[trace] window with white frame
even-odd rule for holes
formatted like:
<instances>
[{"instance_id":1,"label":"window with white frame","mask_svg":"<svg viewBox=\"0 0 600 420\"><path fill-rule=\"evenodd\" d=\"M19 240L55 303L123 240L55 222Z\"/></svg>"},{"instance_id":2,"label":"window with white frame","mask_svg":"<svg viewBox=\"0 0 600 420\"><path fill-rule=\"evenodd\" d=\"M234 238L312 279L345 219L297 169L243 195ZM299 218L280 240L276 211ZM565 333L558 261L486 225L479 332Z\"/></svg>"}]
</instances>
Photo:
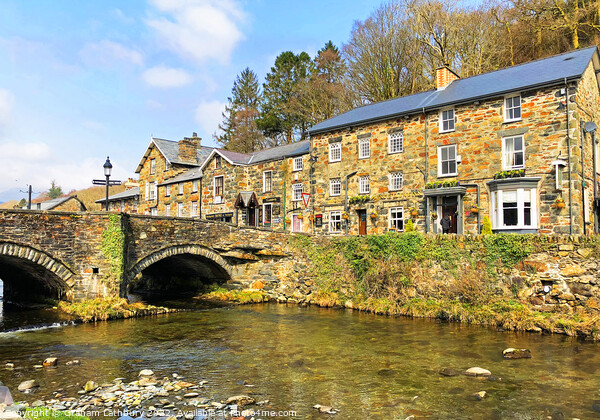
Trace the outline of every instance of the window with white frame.
<instances>
[{"instance_id":1,"label":"window with white frame","mask_svg":"<svg viewBox=\"0 0 600 420\"><path fill-rule=\"evenodd\" d=\"M193 180L192 183L192 192L198 192L199 181L197 180Z\"/></svg>"},{"instance_id":2,"label":"window with white frame","mask_svg":"<svg viewBox=\"0 0 600 420\"><path fill-rule=\"evenodd\" d=\"M533 229L537 228L537 188L516 188L514 189L501 189L492 192L492 227L495 229Z\"/></svg>"},{"instance_id":3,"label":"window with white frame","mask_svg":"<svg viewBox=\"0 0 600 420\"><path fill-rule=\"evenodd\" d=\"M334 162L341 161L341 142L335 142L329 144L329 162Z\"/></svg>"},{"instance_id":4,"label":"window with white frame","mask_svg":"<svg viewBox=\"0 0 600 420\"><path fill-rule=\"evenodd\" d=\"M222 166L222 157L220 155L216 155L215 158L215 169L220 169Z\"/></svg>"},{"instance_id":5,"label":"window with white frame","mask_svg":"<svg viewBox=\"0 0 600 420\"><path fill-rule=\"evenodd\" d=\"M177 216L179 217L183 217L183 213L184 207L183 203L179 202L181 203L177 203Z\"/></svg>"},{"instance_id":6,"label":"window with white frame","mask_svg":"<svg viewBox=\"0 0 600 420\"><path fill-rule=\"evenodd\" d=\"M165 186L165 196L168 197L171 195L171 184L169 184Z\"/></svg>"},{"instance_id":7,"label":"window with white frame","mask_svg":"<svg viewBox=\"0 0 600 420\"><path fill-rule=\"evenodd\" d=\"M157 186L156 182L152 182L151 184L150 182L150 200L152 200L156 199L156 196Z\"/></svg>"},{"instance_id":8,"label":"window with white frame","mask_svg":"<svg viewBox=\"0 0 600 420\"><path fill-rule=\"evenodd\" d=\"M457 160L456 145L450 145L446 146L440 146L438 149L438 176L448 176L457 175Z\"/></svg>"},{"instance_id":9,"label":"window with white frame","mask_svg":"<svg viewBox=\"0 0 600 420\"><path fill-rule=\"evenodd\" d=\"M517 136L511 137L503 138L503 165L505 170L521 169L525 167L524 162L525 155L524 146L524 140L523 136Z\"/></svg>"},{"instance_id":10,"label":"window with white frame","mask_svg":"<svg viewBox=\"0 0 600 420\"><path fill-rule=\"evenodd\" d=\"M370 156L370 138L365 138L363 139L359 139L358 144L358 155L359 159L363 159L371 157Z\"/></svg>"},{"instance_id":11,"label":"window with white frame","mask_svg":"<svg viewBox=\"0 0 600 420\"><path fill-rule=\"evenodd\" d=\"M155 174L156 166L156 164L155 159L151 159L150 162L150 174Z\"/></svg>"},{"instance_id":12,"label":"window with white frame","mask_svg":"<svg viewBox=\"0 0 600 420\"><path fill-rule=\"evenodd\" d=\"M521 119L521 98L519 94L515 96L505 98L504 105L504 120L508 122L509 121L516 121Z\"/></svg>"},{"instance_id":13,"label":"window with white frame","mask_svg":"<svg viewBox=\"0 0 600 420\"><path fill-rule=\"evenodd\" d=\"M178 194L181 195L184 193L184 184L185 183L181 182L179 183L178 184Z\"/></svg>"},{"instance_id":14,"label":"window with white frame","mask_svg":"<svg viewBox=\"0 0 600 420\"><path fill-rule=\"evenodd\" d=\"M151 208L151 215L153 216L157 216L158 214L157 209L158 208L155 207Z\"/></svg>"},{"instance_id":15,"label":"window with white frame","mask_svg":"<svg viewBox=\"0 0 600 420\"><path fill-rule=\"evenodd\" d=\"M263 192L271 192L272 190L272 171L264 171L263 174Z\"/></svg>"},{"instance_id":16,"label":"window with white frame","mask_svg":"<svg viewBox=\"0 0 600 420\"><path fill-rule=\"evenodd\" d=\"M341 194L341 179L339 178L332 178L334 179L330 179L330 196L340 196Z\"/></svg>"},{"instance_id":17,"label":"window with white frame","mask_svg":"<svg viewBox=\"0 0 600 420\"><path fill-rule=\"evenodd\" d=\"M150 188L150 184L148 183L146 183L145 186L145 193L144 198L145 196L145 201L151 200L150 199L149 192Z\"/></svg>"},{"instance_id":18,"label":"window with white frame","mask_svg":"<svg viewBox=\"0 0 600 420\"><path fill-rule=\"evenodd\" d=\"M439 128L440 132L447 132L454 131L455 127L455 113L454 109L448 109L440 111L440 126Z\"/></svg>"},{"instance_id":19,"label":"window with white frame","mask_svg":"<svg viewBox=\"0 0 600 420\"><path fill-rule=\"evenodd\" d=\"M190 216L192 217L196 217L198 214L198 204L196 201L192 201L191 203L191 207Z\"/></svg>"},{"instance_id":20,"label":"window with white frame","mask_svg":"<svg viewBox=\"0 0 600 420\"><path fill-rule=\"evenodd\" d=\"M301 157L297 157L293 159L293 171L299 171L303 169L303 158Z\"/></svg>"},{"instance_id":21,"label":"window with white frame","mask_svg":"<svg viewBox=\"0 0 600 420\"><path fill-rule=\"evenodd\" d=\"M389 189L391 191L397 191L402 189L403 187L403 172L392 172L390 173L389 182L390 180Z\"/></svg>"},{"instance_id":22,"label":"window with white frame","mask_svg":"<svg viewBox=\"0 0 600 420\"><path fill-rule=\"evenodd\" d=\"M216 176L218 177L214 177L213 185L214 187L213 191L213 195L215 199L214 201L217 202L221 202L224 192L224 176Z\"/></svg>"},{"instance_id":23,"label":"window with white frame","mask_svg":"<svg viewBox=\"0 0 600 420\"><path fill-rule=\"evenodd\" d=\"M390 154L403 152L403 133L401 132L397 132L388 135L388 153Z\"/></svg>"},{"instance_id":24,"label":"window with white frame","mask_svg":"<svg viewBox=\"0 0 600 420\"><path fill-rule=\"evenodd\" d=\"M166 215L167 216L171 216L171 209L170 205L167 205L165 209Z\"/></svg>"},{"instance_id":25,"label":"window with white frame","mask_svg":"<svg viewBox=\"0 0 600 420\"><path fill-rule=\"evenodd\" d=\"M370 192L370 180L368 175L364 176L360 176L359 181L359 193L362 194L369 194Z\"/></svg>"},{"instance_id":26,"label":"window with white frame","mask_svg":"<svg viewBox=\"0 0 600 420\"><path fill-rule=\"evenodd\" d=\"M393 207L389 209L389 227L397 230L398 231L404 231L404 215L402 207Z\"/></svg>"},{"instance_id":27,"label":"window with white frame","mask_svg":"<svg viewBox=\"0 0 600 420\"><path fill-rule=\"evenodd\" d=\"M329 217L329 232L332 233L338 233L342 231L342 222L341 224L342 216L341 211L331 211Z\"/></svg>"},{"instance_id":28,"label":"window with white frame","mask_svg":"<svg viewBox=\"0 0 600 420\"><path fill-rule=\"evenodd\" d=\"M292 201L301 201L302 199L303 188L303 184L299 183L297 183L292 185Z\"/></svg>"}]
</instances>

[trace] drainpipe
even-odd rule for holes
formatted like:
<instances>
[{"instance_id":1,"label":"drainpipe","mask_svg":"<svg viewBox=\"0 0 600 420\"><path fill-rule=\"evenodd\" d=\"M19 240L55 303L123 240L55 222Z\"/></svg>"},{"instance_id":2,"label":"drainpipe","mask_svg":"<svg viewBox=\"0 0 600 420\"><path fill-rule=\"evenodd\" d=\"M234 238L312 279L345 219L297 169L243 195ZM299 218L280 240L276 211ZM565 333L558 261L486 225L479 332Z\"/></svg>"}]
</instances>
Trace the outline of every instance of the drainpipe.
<instances>
[{"instance_id":1,"label":"drainpipe","mask_svg":"<svg viewBox=\"0 0 600 420\"><path fill-rule=\"evenodd\" d=\"M424 175L424 184L426 184L428 179L429 164L428 159L428 117L425 111L425 109L423 106L422 110L424 117L424 135L425 157L425 161L424 168L425 166L423 177ZM428 233L430 228L429 203L430 199L425 198L425 232Z\"/></svg>"},{"instance_id":2,"label":"drainpipe","mask_svg":"<svg viewBox=\"0 0 600 420\"><path fill-rule=\"evenodd\" d=\"M581 146L580 144L581 152L581 199L582 207L581 205L582 215L582 221L583 235L587 234L585 215L585 209L586 205L585 200L585 186L586 184L585 180L584 163L584 144L585 136L584 125L584 121L580 119L581 134L580 132L581 139Z\"/></svg>"},{"instance_id":3,"label":"drainpipe","mask_svg":"<svg viewBox=\"0 0 600 420\"><path fill-rule=\"evenodd\" d=\"M203 176L202 176L199 181L199 219L203 218L202 217L202 207L203 189Z\"/></svg>"},{"instance_id":4,"label":"drainpipe","mask_svg":"<svg viewBox=\"0 0 600 420\"><path fill-rule=\"evenodd\" d=\"M566 119L567 142L568 152L568 170L569 192L569 229L570 235L573 235L573 214L572 191L572 180L571 157L571 141L570 136L569 113L569 97L568 86L566 76L564 79L565 89L565 93L566 107L565 105Z\"/></svg>"},{"instance_id":5,"label":"drainpipe","mask_svg":"<svg viewBox=\"0 0 600 420\"><path fill-rule=\"evenodd\" d=\"M310 163L309 174L309 182L311 198L311 207L312 221L309 220L311 225L311 230L312 234L315 234L315 204L314 206L315 201L314 188L312 180L313 180L314 162L318 159L312 155L313 148L312 147L312 138L309 134L309 159Z\"/></svg>"},{"instance_id":6,"label":"drainpipe","mask_svg":"<svg viewBox=\"0 0 600 420\"><path fill-rule=\"evenodd\" d=\"M471 184L460 184L461 186L468 187L475 187L476 189L476 193L477 207L480 208L480 188L479 184L473 183ZM477 214L477 233L480 234L481 232L481 214L479 211Z\"/></svg>"},{"instance_id":7,"label":"drainpipe","mask_svg":"<svg viewBox=\"0 0 600 420\"><path fill-rule=\"evenodd\" d=\"M345 193L344 210L347 214L349 209L348 206L348 184L349 178L350 178L355 175L359 171L354 171L345 176ZM348 219L346 219L345 228L345 234L348 235L349 215L348 213Z\"/></svg>"},{"instance_id":8,"label":"drainpipe","mask_svg":"<svg viewBox=\"0 0 600 420\"><path fill-rule=\"evenodd\" d=\"M592 131L592 140L593 162L593 166L592 170L593 176L593 194L594 200L592 208L594 209L594 233L598 233L598 228L599 228L598 224L597 209L596 210L598 196L596 174L597 162L596 145L597 141L596 140L595 131Z\"/></svg>"},{"instance_id":9,"label":"drainpipe","mask_svg":"<svg viewBox=\"0 0 600 420\"><path fill-rule=\"evenodd\" d=\"M282 193L283 199L283 218L284 216L283 224L283 228L284 232L286 230L286 226L285 219L287 217L286 206L286 195L287 191L286 186L286 177L284 173L283 195Z\"/></svg>"}]
</instances>

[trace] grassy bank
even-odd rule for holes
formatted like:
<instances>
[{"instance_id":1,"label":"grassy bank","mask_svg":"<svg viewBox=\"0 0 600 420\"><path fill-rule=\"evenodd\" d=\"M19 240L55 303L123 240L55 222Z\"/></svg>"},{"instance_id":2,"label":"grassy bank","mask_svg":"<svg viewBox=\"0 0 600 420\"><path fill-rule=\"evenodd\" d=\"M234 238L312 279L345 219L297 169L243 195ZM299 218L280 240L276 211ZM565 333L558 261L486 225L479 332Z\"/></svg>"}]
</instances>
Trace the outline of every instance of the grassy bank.
<instances>
[{"instance_id":1,"label":"grassy bank","mask_svg":"<svg viewBox=\"0 0 600 420\"><path fill-rule=\"evenodd\" d=\"M311 262L310 270L318 290L309 297L310 301L320 306L343 306L380 314L433 318L500 327L510 330L555 332L600 339L600 317L597 311L577 307L571 312L543 312L532 309L525 299L520 298L520 291L529 286L523 278L510 276L511 270L533 253L548 249L551 245L546 237L534 235L492 235L472 237L434 236L411 233L332 239L324 239L298 236L291 239L291 245L306 255ZM596 240L589 245L597 250L599 245Z\"/></svg>"},{"instance_id":2,"label":"grassy bank","mask_svg":"<svg viewBox=\"0 0 600 420\"><path fill-rule=\"evenodd\" d=\"M144 316L176 312L177 310L168 308L149 305L140 302L134 303L129 303L125 298L98 298L81 302L71 303L62 301L58 304L59 309L70 315L74 316L78 320L82 322L89 322L102 321L110 319L119 319Z\"/></svg>"},{"instance_id":3,"label":"grassy bank","mask_svg":"<svg viewBox=\"0 0 600 420\"><path fill-rule=\"evenodd\" d=\"M226 302L244 304L265 302L269 300L269 296L261 290L230 290L218 287L197 297L198 299L221 303Z\"/></svg>"}]
</instances>

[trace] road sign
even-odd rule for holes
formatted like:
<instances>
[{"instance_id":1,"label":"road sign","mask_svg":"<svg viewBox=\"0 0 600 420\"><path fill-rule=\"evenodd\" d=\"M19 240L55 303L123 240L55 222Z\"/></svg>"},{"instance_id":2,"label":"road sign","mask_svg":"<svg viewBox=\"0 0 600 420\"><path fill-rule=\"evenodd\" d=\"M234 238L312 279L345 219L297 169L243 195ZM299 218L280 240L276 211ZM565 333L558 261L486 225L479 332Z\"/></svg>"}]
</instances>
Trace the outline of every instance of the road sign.
<instances>
[{"instance_id":1,"label":"road sign","mask_svg":"<svg viewBox=\"0 0 600 420\"><path fill-rule=\"evenodd\" d=\"M308 193L302 193L302 200L305 206L305 208L307 208L310 200L310 196L312 196Z\"/></svg>"},{"instance_id":2,"label":"road sign","mask_svg":"<svg viewBox=\"0 0 600 420\"><path fill-rule=\"evenodd\" d=\"M106 185L106 180L97 180L95 179L91 182L95 185ZM111 180L113 181L109 181L108 185L110 186L121 185L122 182L118 180Z\"/></svg>"}]
</instances>

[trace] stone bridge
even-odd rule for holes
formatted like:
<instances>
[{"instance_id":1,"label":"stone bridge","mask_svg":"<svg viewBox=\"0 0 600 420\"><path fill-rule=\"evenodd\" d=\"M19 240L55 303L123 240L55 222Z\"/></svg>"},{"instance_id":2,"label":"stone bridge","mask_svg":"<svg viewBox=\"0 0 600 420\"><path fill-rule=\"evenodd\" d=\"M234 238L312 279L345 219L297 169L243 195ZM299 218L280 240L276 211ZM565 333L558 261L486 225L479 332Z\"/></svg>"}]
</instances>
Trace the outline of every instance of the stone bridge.
<instances>
[{"instance_id":1,"label":"stone bridge","mask_svg":"<svg viewBox=\"0 0 600 420\"><path fill-rule=\"evenodd\" d=\"M4 283L5 299L16 301L41 296L75 301L104 296L124 296L132 289L166 293L178 293L196 290L207 284L226 284L231 288L255 287L273 290L281 287L281 279L292 283L299 278L302 265L288 244L289 233L264 229L244 228L228 224L195 219L118 214L110 214L102 212L74 213L44 211L0 210L0 278Z\"/></svg>"}]
</instances>

